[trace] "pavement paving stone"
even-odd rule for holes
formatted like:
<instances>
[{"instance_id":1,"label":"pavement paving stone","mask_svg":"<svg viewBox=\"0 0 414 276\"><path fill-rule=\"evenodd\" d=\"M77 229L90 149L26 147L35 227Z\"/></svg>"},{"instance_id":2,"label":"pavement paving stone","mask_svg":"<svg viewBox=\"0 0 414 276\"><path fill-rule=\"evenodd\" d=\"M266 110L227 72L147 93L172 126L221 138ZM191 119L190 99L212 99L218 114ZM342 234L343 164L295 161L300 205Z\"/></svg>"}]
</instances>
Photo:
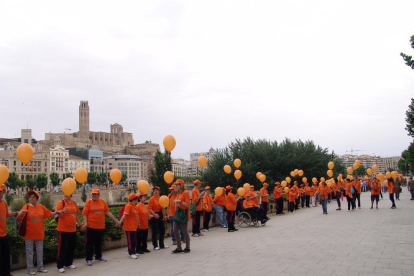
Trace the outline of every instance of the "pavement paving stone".
<instances>
[{"instance_id":1,"label":"pavement paving stone","mask_svg":"<svg viewBox=\"0 0 414 276\"><path fill-rule=\"evenodd\" d=\"M401 269L389 268L375 268L375 273L383 273L389 275L402 275L402 271ZM413 273L412 269L411 272ZM412 273L411 275L413 275Z\"/></svg>"}]
</instances>

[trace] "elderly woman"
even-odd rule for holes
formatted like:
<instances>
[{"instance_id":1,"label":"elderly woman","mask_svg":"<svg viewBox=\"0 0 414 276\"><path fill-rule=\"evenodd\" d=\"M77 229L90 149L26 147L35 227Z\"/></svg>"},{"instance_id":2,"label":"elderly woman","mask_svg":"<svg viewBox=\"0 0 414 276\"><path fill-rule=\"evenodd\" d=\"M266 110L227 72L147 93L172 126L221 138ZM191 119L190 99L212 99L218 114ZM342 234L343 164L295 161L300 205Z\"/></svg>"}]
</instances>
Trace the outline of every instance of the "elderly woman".
<instances>
[{"instance_id":1,"label":"elderly woman","mask_svg":"<svg viewBox=\"0 0 414 276\"><path fill-rule=\"evenodd\" d=\"M36 271L33 264L33 246L36 246L37 266L37 271L45 273L49 271L43 268L43 251L44 229L44 219L49 218L53 218L56 214L60 214L66 210L54 212L49 211L46 207L39 203L38 204L39 194L35 191L31 190L27 193L29 197L29 204L25 204L16 220L26 220L26 233L24 237L26 250L26 262L28 271L30 275L35 275Z\"/></svg>"},{"instance_id":2,"label":"elderly woman","mask_svg":"<svg viewBox=\"0 0 414 276\"><path fill-rule=\"evenodd\" d=\"M159 203L160 195L160 188L156 186L153 189L153 196L149 200L148 205L148 209L149 213L154 217L150 220L152 231L152 242L154 250L165 249L170 248L164 244L165 226L164 222L167 218L165 214L165 209L161 207ZM159 232L159 247L158 245L157 236Z\"/></svg>"},{"instance_id":3,"label":"elderly woman","mask_svg":"<svg viewBox=\"0 0 414 276\"><path fill-rule=\"evenodd\" d=\"M174 234L176 238L177 244L177 248L172 252L173 254L180 253L190 253L190 237L187 230L188 226L188 221L191 217L190 210L189 210L191 202L190 200L190 196L188 192L184 187L184 181L179 178L176 182L176 187L178 195L178 199L175 200L175 203L178 205L176 209L175 213L173 217L173 224ZM181 238L178 233L181 226L181 230L182 229L186 243L186 248L182 251L181 242ZM182 213L183 217L182 216L183 221L178 222L176 216L177 212ZM185 220L185 214L188 215Z\"/></svg>"},{"instance_id":4,"label":"elderly woman","mask_svg":"<svg viewBox=\"0 0 414 276\"><path fill-rule=\"evenodd\" d=\"M123 230L126 234L128 245L128 250L129 258L133 259L137 259L138 255L136 251L137 239L137 230L139 226L139 212L136 205L138 201L138 196L134 193L130 193L128 197L129 203L126 205L124 213L119 223L119 224L123 224Z\"/></svg>"}]
</instances>

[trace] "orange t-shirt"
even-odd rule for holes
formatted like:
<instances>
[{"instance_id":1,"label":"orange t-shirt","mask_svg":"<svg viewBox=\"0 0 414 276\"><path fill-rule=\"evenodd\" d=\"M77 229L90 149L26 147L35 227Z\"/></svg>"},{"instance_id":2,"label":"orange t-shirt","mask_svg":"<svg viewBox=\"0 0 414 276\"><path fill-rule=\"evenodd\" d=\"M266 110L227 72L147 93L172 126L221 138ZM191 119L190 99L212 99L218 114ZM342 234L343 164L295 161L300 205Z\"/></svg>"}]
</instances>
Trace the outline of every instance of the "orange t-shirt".
<instances>
[{"instance_id":1,"label":"orange t-shirt","mask_svg":"<svg viewBox=\"0 0 414 276\"><path fill-rule=\"evenodd\" d=\"M254 207L255 205L252 199L248 200L247 199L243 201L243 207Z\"/></svg>"},{"instance_id":2,"label":"orange t-shirt","mask_svg":"<svg viewBox=\"0 0 414 276\"><path fill-rule=\"evenodd\" d=\"M27 240L44 240L44 219L50 217L52 213L43 205L38 203L35 207L27 203L20 211L27 210L28 205L28 213L23 217L26 221L26 234L23 238Z\"/></svg>"},{"instance_id":3,"label":"orange t-shirt","mask_svg":"<svg viewBox=\"0 0 414 276\"><path fill-rule=\"evenodd\" d=\"M155 214L156 213L160 212L162 208L160 204L159 203L159 196L158 198L154 196L153 196L149 199L148 204L148 209L152 210Z\"/></svg>"},{"instance_id":4,"label":"orange t-shirt","mask_svg":"<svg viewBox=\"0 0 414 276\"><path fill-rule=\"evenodd\" d=\"M263 188L260 189L260 194L261 196L264 195L268 195L268 193L267 189ZM268 202L268 196L263 196L265 197L261 197L262 201L263 202Z\"/></svg>"},{"instance_id":5,"label":"orange t-shirt","mask_svg":"<svg viewBox=\"0 0 414 276\"><path fill-rule=\"evenodd\" d=\"M352 184L351 182L347 182L345 185L346 193L346 195L350 196L351 194L351 188Z\"/></svg>"},{"instance_id":6,"label":"orange t-shirt","mask_svg":"<svg viewBox=\"0 0 414 276\"><path fill-rule=\"evenodd\" d=\"M82 212L82 215L86 215L87 217L87 226L88 228L97 229L105 229L105 214L110 210L107 205L105 201L101 199L95 201L91 199L86 202L86 203Z\"/></svg>"},{"instance_id":7,"label":"orange t-shirt","mask_svg":"<svg viewBox=\"0 0 414 276\"><path fill-rule=\"evenodd\" d=\"M176 203L173 201L177 199L177 195L175 195L171 193L169 196L169 202L168 211L168 215L169 217L173 217L176 209Z\"/></svg>"},{"instance_id":8,"label":"orange t-shirt","mask_svg":"<svg viewBox=\"0 0 414 276\"><path fill-rule=\"evenodd\" d=\"M0 203L0 237L5 237L6 235L6 218L7 218L9 214L8 209L8 207L4 200L1 200Z\"/></svg>"},{"instance_id":9,"label":"orange t-shirt","mask_svg":"<svg viewBox=\"0 0 414 276\"><path fill-rule=\"evenodd\" d=\"M214 204L218 206L226 206L226 198L224 194L224 191L223 194L219 196L215 196L214 199Z\"/></svg>"},{"instance_id":10,"label":"orange t-shirt","mask_svg":"<svg viewBox=\"0 0 414 276\"><path fill-rule=\"evenodd\" d=\"M257 196L255 198L251 199L252 202L253 200L254 205L258 205L259 200L258 196L257 198L258 194L255 192L250 192L254 195L252 196Z\"/></svg>"},{"instance_id":11,"label":"orange t-shirt","mask_svg":"<svg viewBox=\"0 0 414 276\"><path fill-rule=\"evenodd\" d=\"M317 189L316 185L313 185L311 188L311 197L314 197Z\"/></svg>"},{"instance_id":12,"label":"orange t-shirt","mask_svg":"<svg viewBox=\"0 0 414 276\"><path fill-rule=\"evenodd\" d=\"M320 192L317 194L321 194L323 193L325 199L329 198L328 197L328 193L330 192L330 188L326 186L320 186L317 191Z\"/></svg>"},{"instance_id":13,"label":"orange t-shirt","mask_svg":"<svg viewBox=\"0 0 414 276\"><path fill-rule=\"evenodd\" d=\"M288 198L289 202L294 202L296 198L295 189L290 189L288 193Z\"/></svg>"},{"instance_id":14,"label":"orange t-shirt","mask_svg":"<svg viewBox=\"0 0 414 276\"><path fill-rule=\"evenodd\" d=\"M311 188L309 186L305 186L304 188L305 194L306 196L310 196L311 194L310 190L311 192Z\"/></svg>"},{"instance_id":15,"label":"orange t-shirt","mask_svg":"<svg viewBox=\"0 0 414 276\"><path fill-rule=\"evenodd\" d=\"M394 183L393 182L389 182L388 180L388 187L387 187L389 194L393 194L394 193L393 189L394 187Z\"/></svg>"},{"instance_id":16,"label":"orange t-shirt","mask_svg":"<svg viewBox=\"0 0 414 276\"><path fill-rule=\"evenodd\" d=\"M186 190L185 190L180 194L178 199L183 202L187 203L189 205L191 204L189 192ZM181 209L187 209L189 208L181 204L180 204L177 206ZM188 219L191 219L191 213L192 212L188 211Z\"/></svg>"},{"instance_id":17,"label":"orange t-shirt","mask_svg":"<svg viewBox=\"0 0 414 276\"><path fill-rule=\"evenodd\" d=\"M290 189L292 190L293 188L295 194L296 193L296 195L295 195L297 199L299 197L300 193L300 191L298 187L296 186L294 186Z\"/></svg>"},{"instance_id":18,"label":"orange t-shirt","mask_svg":"<svg viewBox=\"0 0 414 276\"><path fill-rule=\"evenodd\" d=\"M209 194L205 194L203 198L203 210L205 210L207 212L211 212L212 208L212 196ZM206 207L207 204L207 209Z\"/></svg>"},{"instance_id":19,"label":"orange t-shirt","mask_svg":"<svg viewBox=\"0 0 414 276\"><path fill-rule=\"evenodd\" d=\"M234 203L234 200L235 202L237 198L236 197L233 193L229 192L226 196L226 209L229 211L236 211L237 207L237 203Z\"/></svg>"},{"instance_id":20,"label":"orange t-shirt","mask_svg":"<svg viewBox=\"0 0 414 276\"><path fill-rule=\"evenodd\" d=\"M55 210L60 211L66 208L66 212L63 215L63 216L58 219L58 222L57 231L62 232L67 232L71 233L76 232L76 220L77 214L81 212L80 211L77 205L73 200L69 203L66 199L62 199L65 201L65 205L63 208L63 203L61 199L57 204L56 208L57 209Z\"/></svg>"},{"instance_id":21,"label":"orange t-shirt","mask_svg":"<svg viewBox=\"0 0 414 276\"><path fill-rule=\"evenodd\" d=\"M197 209L195 210L200 211L201 211L203 207L202 206L202 201L201 197L197 202L196 200L199 196L200 195L200 191L196 188L193 188L192 193L192 203L197 204Z\"/></svg>"},{"instance_id":22,"label":"orange t-shirt","mask_svg":"<svg viewBox=\"0 0 414 276\"><path fill-rule=\"evenodd\" d=\"M306 193L303 192L305 192L304 188L300 188L300 196L302 196Z\"/></svg>"},{"instance_id":23,"label":"orange t-shirt","mask_svg":"<svg viewBox=\"0 0 414 276\"><path fill-rule=\"evenodd\" d=\"M283 196L281 194L281 189L276 186L274 189L274 198L277 199Z\"/></svg>"},{"instance_id":24,"label":"orange t-shirt","mask_svg":"<svg viewBox=\"0 0 414 276\"><path fill-rule=\"evenodd\" d=\"M139 229L143 230L148 229L148 224L150 217L149 218L149 213L147 208L148 207L143 204L139 203L136 206L138 213L139 213L140 227Z\"/></svg>"},{"instance_id":25,"label":"orange t-shirt","mask_svg":"<svg viewBox=\"0 0 414 276\"><path fill-rule=\"evenodd\" d=\"M381 184L379 183L371 183L371 194L374 195L379 195L381 191ZM376 191L374 191L374 188L378 190Z\"/></svg>"},{"instance_id":26,"label":"orange t-shirt","mask_svg":"<svg viewBox=\"0 0 414 276\"><path fill-rule=\"evenodd\" d=\"M129 202L126 206L124 210L124 215L126 215L126 216L123 223L123 231L137 231L138 226L139 222L139 213L137 208L138 207Z\"/></svg>"},{"instance_id":27,"label":"orange t-shirt","mask_svg":"<svg viewBox=\"0 0 414 276\"><path fill-rule=\"evenodd\" d=\"M362 193L361 192L361 185L360 181L356 181L355 183L354 181L354 186L357 191L358 194Z\"/></svg>"}]
</instances>

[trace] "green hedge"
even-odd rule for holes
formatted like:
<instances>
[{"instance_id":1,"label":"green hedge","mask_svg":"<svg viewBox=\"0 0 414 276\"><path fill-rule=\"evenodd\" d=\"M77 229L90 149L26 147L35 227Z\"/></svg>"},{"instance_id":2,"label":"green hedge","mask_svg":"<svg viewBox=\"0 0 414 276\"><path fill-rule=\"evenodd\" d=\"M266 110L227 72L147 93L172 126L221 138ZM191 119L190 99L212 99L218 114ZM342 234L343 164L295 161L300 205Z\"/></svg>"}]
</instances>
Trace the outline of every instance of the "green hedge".
<instances>
[{"instance_id":1,"label":"green hedge","mask_svg":"<svg viewBox=\"0 0 414 276\"><path fill-rule=\"evenodd\" d=\"M43 258L45 262L53 262L57 260L58 244L57 222L53 219L47 219L45 222L45 237L43 245ZM25 247L23 238L16 233L13 226L10 222L6 229L10 244L11 250L11 255L14 256L25 255ZM121 239L121 235L123 232L121 227L117 228L115 223L109 217L105 216L104 244L106 239L107 241L112 240L112 241ZM76 257L85 257L85 233L77 229L77 239L75 253ZM115 217L119 217L119 207L114 207L109 210ZM81 220L83 224L83 217L81 216Z\"/></svg>"}]
</instances>

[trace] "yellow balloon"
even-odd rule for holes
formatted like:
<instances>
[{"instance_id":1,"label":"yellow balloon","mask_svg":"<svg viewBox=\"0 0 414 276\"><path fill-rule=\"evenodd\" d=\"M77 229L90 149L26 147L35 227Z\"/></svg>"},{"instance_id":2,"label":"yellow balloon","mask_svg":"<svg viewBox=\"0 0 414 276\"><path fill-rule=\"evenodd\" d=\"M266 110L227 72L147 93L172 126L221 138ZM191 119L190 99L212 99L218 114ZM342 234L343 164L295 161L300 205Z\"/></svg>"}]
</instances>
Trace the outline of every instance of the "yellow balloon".
<instances>
[{"instance_id":1,"label":"yellow balloon","mask_svg":"<svg viewBox=\"0 0 414 276\"><path fill-rule=\"evenodd\" d=\"M260 176L263 174L261 172L257 172L256 175L257 179L261 180L260 179Z\"/></svg>"},{"instance_id":2,"label":"yellow balloon","mask_svg":"<svg viewBox=\"0 0 414 276\"><path fill-rule=\"evenodd\" d=\"M321 177L320 180L321 182L325 182L325 178L323 177Z\"/></svg>"},{"instance_id":3,"label":"yellow balloon","mask_svg":"<svg viewBox=\"0 0 414 276\"><path fill-rule=\"evenodd\" d=\"M286 177L286 179L285 179L288 184L292 183L291 182L291 178L290 177Z\"/></svg>"},{"instance_id":4,"label":"yellow balloon","mask_svg":"<svg viewBox=\"0 0 414 276\"><path fill-rule=\"evenodd\" d=\"M74 179L72 178L66 178L62 183L62 190L65 195L68 196L72 195L73 193L76 189L76 183Z\"/></svg>"},{"instance_id":5,"label":"yellow balloon","mask_svg":"<svg viewBox=\"0 0 414 276\"><path fill-rule=\"evenodd\" d=\"M356 170L358 169L359 165L356 163L353 164L353 169Z\"/></svg>"},{"instance_id":6,"label":"yellow balloon","mask_svg":"<svg viewBox=\"0 0 414 276\"><path fill-rule=\"evenodd\" d=\"M385 178L384 174L381 173L377 175L377 178L382 182L383 182Z\"/></svg>"},{"instance_id":7,"label":"yellow balloon","mask_svg":"<svg viewBox=\"0 0 414 276\"><path fill-rule=\"evenodd\" d=\"M138 190L143 193L147 193L150 192L150 187L147 181L143 180L139 180L141 181L138 181L137 186Z\"/></svg>"},{"instance_id":8,"label":"yellow balloon","mask_svg":"<svg viewBox=\"0 0 414 276\"><path fill-rule=\"evenodd\" d=\"M202 167L204 167L207 163L207 158L203 156L200 156L198 160L198 164Z\"/></svg>"},{"instance_id":9,"label":"yellow balloon","mask_svg":"<svg viewBox=\"0 0 414 276\"><path fill-rule=\"evenodd\" d=\"M290 174L293 178L295 175L294 170L293 172L292 170Z\"/></svg>"},{"instance_id":10,"label":"yellow balloon","mask_svg":"<svg viewBox=\"0 0 414 276\"><path fill-rule=\"evenodd\" d=\"M367 170L367 174L370 176L371 176L373 172L372 169L368 168Z\"/></svg>"},{"instance_id":11,"label":"yellow balloon","mask_svg":"<svg viewBox=\"0 0 414 276\"><path fill-rule=\"evenodd\" d=\"M332 186L332 184L329 180L329 182L327 182L327 186L330 187Z\"/></svg>"},{"instance_id":12,"label":"yellow balloon","mask_svg":"<svg viewBox=\"0 0 414 276\"><path fill-rule=\"evenodd\" d=\"M376 165L375 164L372 168L373 171L376 172L378 171L378 166Z\"/></svg>"},{"instance_id":13,"label":"yellow balloon","mask_svg":"<svg viewBox=\"0 0 414 276\"><path fill-rule=\"evenodd\" d=\"M288 193L289 192L289 188L287 187L285 187L284 190L285 193Z\"/></svg>"},{"instance_id":14,"label":"yellow balloon","mask_svg":"<svg viewBox=\"0 0 414 276\"><path fill-rule=\"evenodd\" d=\"M358 167L361 163L361 161L360 160L356 160L355 163L359 164L358 165Z\"/></svg>"},{"instance_id":15,"label":"yellow balloon","mask_svg":"<svg viewBox=\"0 0 414 276\"><path fill-rule=\"evenodd\" d=\"M294 171L294 175L298 175L299 172L298 169L295 169Z\"/></svg>"},{"instance_id":16,"label":"yellow balloon","mask_svg":"<svg viewBox=\"0 0 414 276\"><path fill-rule=\"evenodd\" d=\"M388 170L386 173L386 178L391 178L391 174Z\"/></svg>"},{"instance_id":17,"label":"yellow balloon","mask_svg":"<svg viewBox=\"0 0 414 276\"><path fill-rule=\"evenodd\" d=\"M169 203L169 198L166 196L164 195L159 198L159 203L162 208L164 208L168 207Z\"/></svg>"},{"instance_id":18,"label":"yellow balloon","mask_svg":"<svg viewBox=\"0 0 414 276\"><path fill-rule=\"evenodd\" d=\"M241 178L242 174L243 173L239 170L236 170L234 173L234 177L238 180Z\"/></svg>"},{"instance_id":19,"label":"yellow balloon","mask_svg":"<svg viewBox=\"0 0 414 276\"><path fill-rule=\"evenodd\" d=\"M367 176L365 176L364 179L367 180L370 178Z\"/></svg>"},{"instance_id":20,"label":"yellow balloon","mask_svg":"<svg viewBox=\"0 0 414 276\"><path fill-rule=\"evenodd\" d=\"M223 192L223 189L221 187L217 187L215 190L215 195L217 196L221 196Z\"/></svg>"},{"instance_id":21,"label":"yellow balloon","mask_svg":"<svg viewBox=\"0 0 414 276\"><path fill-rule=\"evenodd\" d=\"M237 193L239 196L243 196L246 192L247 191L243 188L239 188L237 191Z\"/></svg>"},{"instance_id":22,"label":"yellow balloon","mask_svg":"<svg viewBox=\"0 0 414 276\"><path fill-rule=\"evenodd\" d=\"M332 161L328 163L328 169L331 170L334 168L334 161L333 163Z\"/></svg>"},{"instance_id":23,"label":"yellow balloon","mask_svg":"<svg viewBox=\"0 0 414 276\"><path fill-rule=\"evenodd\" d=\"M234 166L237 168L239 168L241 164L241 160L239 159L235 159L234 162Z\"/></svg>"},{"instance_id":24,"label":"yellow balloon","mask_svg":"<svg viewBox=\"0 0 414 276\"><path fill-rule=\"evenodd\" d=\"M388 186L388 180L385 180L384 183L387 188Z\"/></svg>"},{"instance_id":25,"label":"yellow balloon","mask_svg":"<svg viewBox=\"0 0 414 276\"><path fill-rule=\"evenodd\" d=\"M282 187L286 187L287 183L286 181L282 181L281 184Z\"/></svg>"},{"instance_id":26,"label":"yellow balloon","mask_svg":"<svg viewBox=\"0 0 414 276\"><path fill-rule=\"evenodd\" d=\"M164 179L167 184L168 184L172 183L174 179L174 174L170 171L168 171L164 173Z\"/></svg>"},{"instance_id":27,"label":"yellow balloon","mask_svg":"<svg viewBox=\"0 0 414 276\"><path fill-rule=\"evenodd\" d=\"M315 177L313 177L312 180L313 183L316 183L317 182L317 178Z\"/></svg>"},{"instance_id":28,"label":"yellow balloon","mask_svg":"<svg viewBox=\"0 0 414 276\"><path fill-rule=\"evenodd\" d=\"M224 169L225 173L230 174L231 172L231 167L229 165L225 165L223 169Z\"/></svg>"},{"instance_id":29,"label":"yellow balloon","mask_svg":"<svg viewBox=\"0 0 414 276\"><path fill-rule=\"evenodd\" d=\"M319 186L322 186L322 182L321 183L320 181Z\"/></svg>"},{"instance_id":30,"label":"yellow balloon","mask_svg":"<svg viewBox=\"0 0 414 276\"><path fill-rule=\"evenodd\" d=\"M340 173L338 177L340 178L338 179L340 179L344 178L343 177L342 173L341 175Z\"/></svg>"},{"instance_id":31,"label":"yellow balloon","mask_svg":"<svg viewBox=\"0 0 414 276\"><path fill-rule=\"evenodd\" d=\"M398 177L398 172L396 171L392 171L394 172L391 172L392 177L394 178Z\"/></svg>"},{"instance_id":32,"label":"yellow balloon","mask_svg":"<svg viewBox=\"0 0 414 276\"><path fill-rule=\"evenodd\" d=\"M122 175L121 171L117 169L112 169L110 173L110 179L111 179L113 183L117 184L121 181Z\"/></svg>"},{"instance_id":33,"label":"yellow balloon","mask_svg":"<svg viewBox=\"0 0 414 276\"><path fill-rule=\"evenodd\" d=\"M303 183L306 183L307 182L307 178L305 177L303 177L302 180Z\"/></svg>"},{"instance_id":34,"label":"yellow balloon","mask_svg":"<svg viewBox=\"0 0 414 276\"><path fill-rule=\"evenodd\" d=\"M174 137L172 135L169 135L165 136L165 137L163 141L164 148L169 152L170 152L174 149L176 145L176 141Z\"/></svg>"},{"instance_id":35,"label":"yellow balloon","mask_svg":"<svg viewBox=\"0 0 414 276\"><path fill-rule=\"evenodd\" d=\"M3 165L0 165L0 184L4 184L8 179L9 175L9 171L7 167Z\"/></svg>"},{"instance_id":36,"label":"yellow balloon","mask_svg":"<svg viewBox=\"0 0 414 276\"><path fill-rule=\"evenodd\" d=\"M79 168L75 170L74 176L76 181L81 184L85 183L87 179L88 175L87 171L83 168Z\"/></svg>"},{"instance_id":37,"label":"yellow balloon","mask_svg":"<svg viewBox=\"0 0 414 276\"><path fill-rule=\"evenodd\" d=\"M249 183L245 183L243 186L244 189L246 193L250 191L250 184Z\"/></svg>"},{"instance_id":38,"label":"yellow balloon","mask_svg":"<svg viewBox=\"0 0 414 276\"><path fill-rule=\"evenodd\" d=\"M332 170L328 170L327 173L328 176L331 177L333 176L333 171Z\"/></svg>"},{"instance_id":39,"label":"yellow balloon","mask_svg":"<svg viewBox=\"0 0 414 276\"><path fill-rule=\"evenodd\" d=\"M24 143L25 144L21 144L17 149L17 151L16 153L18 158L23 164L27 165L32 159L34 155L34 151L31 145Z\"/></svg>"},{"instance_id":40,"label":"yellow balloon","mask_svg":"<svg viewBox=\"0 0 414 276\"><path fill-rule=\"evenodd\" d=\"M302 171L304 170L299 170L298 173L299 176L302 177L304 172Z\"/></svg>"},{"instance_id":41,"label":"yellow balloon","mask_svg":"<svg viewBox=\"0 0 414 276\"><path fill-rule=\"evenodd\" d=\"M262 183L266 180L266 176L262 174L260 177L260 179L259 179Z\"/></svg>"},{"instance_id":42,"label":"yellow balloon","mask_svg":"<svg viewBox=\"0 0 414 276\"><path fill-rule=\"evenodd\" d=\"M348 167L347 169L347 173L350 174L352 174L353 170L351 167Z\"/></svg>"}]
</instances>

